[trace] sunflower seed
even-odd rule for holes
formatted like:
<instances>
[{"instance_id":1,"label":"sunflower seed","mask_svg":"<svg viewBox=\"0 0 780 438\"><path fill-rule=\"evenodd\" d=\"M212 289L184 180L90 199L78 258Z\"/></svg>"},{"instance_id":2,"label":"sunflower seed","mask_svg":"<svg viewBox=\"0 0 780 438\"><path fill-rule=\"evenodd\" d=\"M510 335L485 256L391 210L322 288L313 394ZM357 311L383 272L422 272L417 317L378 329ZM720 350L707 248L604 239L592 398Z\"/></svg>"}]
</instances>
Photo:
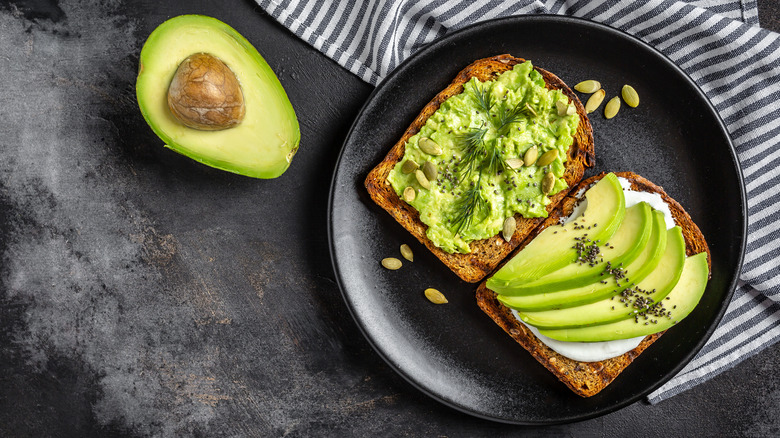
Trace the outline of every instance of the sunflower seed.
<instances>
[{"instance_id":1,"label":"sunflower seed","mask_svg":"<svg viewBox=\"0 0 780 438\"><path fill-rule=\"evenodd\" d=\"M390 257L391 258L384 258L381 262L382 266L389 270L397 270L402 267L402 263L399 259Z\"/></svg>"},{"instance_id":2,"label":"sunflower seed","mask_svg":"<svg viewBox=\"0 0 780 438\"><path fill-rule=\"evenodd\" d=\"M548 172L543 179L542 184L542 193L546 195L550 194L554 186L555 180L555 176L552 172Z\"/></svg>"},{"instance_id":3,"label":"sunflower seed","mask_svg":"<svg viewBox=\"0 0 780 438\"><path fill-rule=\"evenodd\" d=\"M538 155L538 148L537 146L533 146L527 150L524 155L523 161L525 166L527 167L532 165L537 161Z\"/></svg>"},{"instance_id":4,"label":"sunflower seed","mask_svg":"<svg viewBox=\"0 0 780 438\"><path fill-rule=\"evenodd\" d=\"M624 101L631 107L637 107L639 104L639 97L637 92L632 86L628 85L624 85L621 92Z\"/></svg>"},{"instance_id":5,"label":"sunflower seed","mask_svg":"<svg viewBox=\"0 0 780 438\"><path fill-rule=\"evenodd\" d=\"M437 166L430 161L426 161L422 167L423 172L425 176L429 182L436 181L438 173Z\"/></svg>"},{"instance_id":6,"label":"sunflower seed","mask_svg":"<svg viewBox=\"0 0 780 438\"><path fill-rule=\"evenodd\" d=\"M415 176L417 180L421 187L422 187L429 190L431 186L429 181L426 177L424 173L419 169L418 168L415 172Z\"/></svg>"},{"instance_id":7,"label":"sunflower seed","mask_svg":"<svg viewBox=\"0 0 780 438\"><path fill-rule=\"evenodd\" d=\"M524 162L522 159L516 158L511 158L506 160L507 165L511 168L513 169L517 169L523 166Z\"/></svg>"},{"instance_id":8,"label":"sunflower seed","mask_svg":"<svg viewBox=\"0 0 780 438\"><path fill-rule=\"evenodd\" d=\"M442 154L442 149L436 142L431 139L427 137L423 137L418 140L418 145L421 150L427 154L437 156Z\"/></svg>"},{"instance_id":9,"label":"sunflower seed","mask_svg":"<svg viewBox=\"0 0 780 438\"><path fill-rule=\"evenodd\" d=\"M403 196L404 200L408 203L411 203L416 197L416 192L414 188L412 187L406 187L403 192Z\"/></svg>"},{"instance_id":10,"label":"sunflower seed","mask_svg":"<svg viewBox=\"0 0 780 438\"><path fill-rule=\"evenodd\" d=\"M536 162L537 167L543 167L548 165L554 161L558 156L558 149L551 149L543 154Z\"/></svg>"},{"instance_id":11,"label":"sunflower seed","mask_svg":"<svg viewBox=\"0 0 780 438\"><path fill-rule=\"evenodd\" d=\"M433 288L429 288L424 291L424 293L427 299L434 304L444 304L449 302L444 295L439 291Z\"/></svg>"},{"instance_id":12,"label":"sunflower seed","mask_svg":"<svg viewBox=\"0 0 780 438\"><path fill-rule=\"evenodd\" d=\"M400 247L400 251L402 256L407 260L411 262L413 262L413 253L410 247L406 244L402 244Z\"/></svg>"},{"instance_id":13,"label":"sunflower seed","mask_svg":"<svg viewBox=\"0 0 780 438\"><path fill-rule=\"evenodd\" d=\"M511 216L506 218L503 225L502 236L505 241L509 242L514 234L516 230L516 222L515 217Z\"/></svg>"},{"instance_id":14,"label":"sunflower seed","mask_svg":"<svg viewBox=\"0 0 780 438\"><path fill-rule=\"evenodd\" d=\"M405 174L409 174L413 172L419 168L419 165L414 161L410 159L408 159L403 163L402 168L402 172Z\"/></svg>"},{"instance_id":15,"label":"sunflower seed","mask_svg":"<svg viewBox=\"0 0 780 438\"><path fill-rule=\"evenodd\" d=\"M574 87L576 91L583 93L590 94L595 92L601 88L601 84L597 81L593 80L587 80L579 83Z\"/></svg>"},{"instance_id":16,"label":"sunflower seed","mask_svg":"<svg viewBox=\"0 0 780 438\"><path fill-rule=\"evenodd\" d=\"M586 104L585 109L588 114L593 112L602 104L606 92L602 89L600 89L590 96Z\"/></svg>"},{"instance_id":17,"label":"sunflower seed","mask_svg":"<svg viewBox=\"0 0 780 438\"><path fill-rule=\"evenodd\" d=\"M620 97L615 96L606 104L604 112L606 119L610 119L616 116L620 108Z\"/></svg>"}]
</instances>

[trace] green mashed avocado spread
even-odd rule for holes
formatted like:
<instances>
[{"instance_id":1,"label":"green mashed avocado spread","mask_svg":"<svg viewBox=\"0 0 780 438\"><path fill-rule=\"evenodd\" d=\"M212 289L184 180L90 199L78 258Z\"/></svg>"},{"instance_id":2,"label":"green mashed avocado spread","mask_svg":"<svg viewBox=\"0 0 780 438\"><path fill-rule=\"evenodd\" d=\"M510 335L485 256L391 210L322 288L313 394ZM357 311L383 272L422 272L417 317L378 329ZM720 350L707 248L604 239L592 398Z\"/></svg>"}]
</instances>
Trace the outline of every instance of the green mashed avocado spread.
<instances>
[{"instance_id":1,"label":"green mashed avocado spread","mask_svg":"<svg viewBox=\"0 0 780 438\"><path fill-rule=\"evenodd\" d=\"M469 243L496 235L502 230L505 219L518 213L525 217L546 217L550 198L542 192L542 181L547 173L554 174L554 183L549 193L550 197L568 187L563 178L564 164L580 119L561 90L548 90L540 73L535 70L529 60L491 80L482 83L474 77L466 84L462 93L447 99L425 124L406 144L404 156L389 174L388 180L397 194L404 200L404 190L410 186L415 192L414 200L406 201L419 212L421 221L428 226L427 236L435 245L448 252L470 253ZM559 150L556 159L544 166L519 166L527 150L536 145L539 157L553 149ZM404 162L412 160L422 171L425 162L430 161L437 169L435 181L430 181L430 189L423 188L418 177L422 172L404 172ZM564 116L559 114L558 101L562 102ZM408 163L406 170L414 168L414 164ZM421 150L421 140L428 153Z\"/></svg>"}]
</instances>

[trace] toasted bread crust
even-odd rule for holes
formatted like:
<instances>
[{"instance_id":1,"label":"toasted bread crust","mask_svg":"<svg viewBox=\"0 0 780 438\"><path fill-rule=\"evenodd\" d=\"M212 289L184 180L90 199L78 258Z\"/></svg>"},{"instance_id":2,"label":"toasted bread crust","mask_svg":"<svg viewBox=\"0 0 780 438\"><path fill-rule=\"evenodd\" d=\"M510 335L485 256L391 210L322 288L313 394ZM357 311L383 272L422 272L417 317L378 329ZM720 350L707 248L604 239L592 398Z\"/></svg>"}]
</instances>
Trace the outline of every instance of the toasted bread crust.
<instances>
[{"instance_id":1,"label":"toasted bread crust","mask_svg":"<svg viewBox=\"0 0 780 438\"><path fill-rule=\"evenodd\" d=\"M488 274L532 232L546 218L526 218L516 214L517 228L510 242L506 242L498 235L479 241L471 242L471 254L448 253L435 246L426 236L427 226L420 221L418 211L399 198L387 180L391 170L402 159L408 139L416 134L445 100L462 92L465 84L473 77L484 82L526 60L505 54L475 61L460 72L448 87L435 96L422 110L400 139L381 162L366 176L365 185L372 199L395 218L405 228L439 258L450 269L466 282L478 282ZM534 67L543 77L549 89L560 89L575 105L580 121L569 153L563 178L571 188L580 181L586 167L592 167L595 159L592 129L582 104L574 93L556 76L538 67ZM552 197L547 209L551 213L568 192L564 190Z\"/></svg>"},{"instance_id":2,"label":"toasted bread crust","mask_svg":"<svg viewBox=\"0 0 780 438\"><path fill-rule=\"evenodd\" d=\"M647 336L638 347L620 356L602 361L589 363L576 361L560 355L545 345L526 327L514 318L510 310L498 301L495 293L488 289L483 281L478 288L476 294L479 307L495 321L498 325L527 350L542 364L578 395L588 397L595 395L612 382L641 353L661 336L663 332ZM676 223L681 227L686 244L686 252L688 256L706 251L711 270L711 255L703 235L686 211L659 186L636 174L629 172L616 172L617 176L625 178L630 181L633 190L658 193L669 206ZM525 240L519 248L521 249L545 228L558 222L560 218L570 214L577 199L574 195L582 188L586 188L603 177L604 173L583 181L577 188L571 190L561 204L561 208L553 214Z\"/></svg>"}]
</instances>

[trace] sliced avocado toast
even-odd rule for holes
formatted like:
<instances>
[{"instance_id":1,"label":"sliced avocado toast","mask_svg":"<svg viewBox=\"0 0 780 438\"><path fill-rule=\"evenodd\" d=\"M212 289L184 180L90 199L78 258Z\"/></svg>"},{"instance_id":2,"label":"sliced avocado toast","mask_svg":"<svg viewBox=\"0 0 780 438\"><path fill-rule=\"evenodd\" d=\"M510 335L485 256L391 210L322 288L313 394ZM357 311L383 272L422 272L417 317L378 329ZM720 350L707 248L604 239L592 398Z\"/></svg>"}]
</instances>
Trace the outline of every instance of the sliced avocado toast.
<instances>
[{"instance_id":1,"label":"sliced avocado toast","mask_svg":"<svg viewBox=\"0 0 780 438\"><path fill-rule=\"evenodd\" d=\"M654 230L645 248L632 264L647 256L647 246L656 246L660 235L666 240L663 250L666 260L657 264L640 282L629 278L637 273L629 263L626 275L629 279L627 290L616 296L588 303L563 307L555 310L513 310L503 302L544 296L545 292L511 296L503 296L490 289L486 280L476 291L477 302L481 309L511 337L525 348L530 354L578 395L588 397L595 395L608 385L634 360L669 328L688 315L704 293L710 270L709 248L701 232L680 204L666 194L663 189L644 178L631 172L620 172L621 182L628 190L653 194L641 197L655 206L662 201L667 212L652 211ZM545 338L566 342L607 342L620 339L641 339L636 347L616 357L589 362L582 362L562 355L541 341L532 331L531 323L538 324L538 329ZM602 174L588 179L572 190L562 203L558 218L571 215L579 198L575 194L581 194L609 174ZM551 218L541 225L542 230L558 224L557 218ZM666 223L673 220L676 226L667 231ZM520 322L522 314L528 317L529 323ZM529 245L533 238L529 238L524 244ZM524 251L522 244L518 253Z\"/></svg>"}]
</instances>

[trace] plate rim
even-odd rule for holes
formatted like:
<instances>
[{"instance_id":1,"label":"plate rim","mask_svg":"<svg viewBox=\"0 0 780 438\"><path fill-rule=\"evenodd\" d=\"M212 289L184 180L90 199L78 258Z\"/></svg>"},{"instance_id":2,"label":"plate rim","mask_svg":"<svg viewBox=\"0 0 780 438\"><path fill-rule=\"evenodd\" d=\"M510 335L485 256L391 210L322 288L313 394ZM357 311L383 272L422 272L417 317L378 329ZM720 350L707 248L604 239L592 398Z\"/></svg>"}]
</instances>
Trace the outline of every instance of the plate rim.
<instances>
[{"instance_id":1,"label":"plate rim","mask_svg":"<svg viewBox=\"0 0 780 438\"><path fill-rule=\"evenodd\" d=\"M414 53L397 66L378 84L367 98L353 120L341 146L332 174L327 207L327 235L332 268L337 285L352 318L371 347L394 372L419 391L446 406L475 417L500 423L529 426L564 424L596 418L621 409L645 397L675 377L701 350L717 328L733 297L743 265L747 242L748 216L746 191L743 173L731 135L720 115L699 85L681 68L662 52L639 38L624 31L604 24L578 17L549 14L536 14L500 17L482 21L465 26L429 43ZM732 276L725 297L714 314L715 318L696 344L675 367L646 389L622 401L585 414L546 420L526 420L497 417L478 412L443 397L419 383L391 361L368 333L362 321L355 312L349 296L345 291L344 282L338 266L334 238L333 204L337 180L346 148L365 112L383 88L419 58L465 33L479 31L480 27L533 21L566 23L593 28L601 32L611 33L620 38L627 38L653 52L688 82L703 100L715 119L729 146L729 156L740 186L740 204L742 216L741 239L736 266L729 272Z\"/></svg>"}]
</instances>

